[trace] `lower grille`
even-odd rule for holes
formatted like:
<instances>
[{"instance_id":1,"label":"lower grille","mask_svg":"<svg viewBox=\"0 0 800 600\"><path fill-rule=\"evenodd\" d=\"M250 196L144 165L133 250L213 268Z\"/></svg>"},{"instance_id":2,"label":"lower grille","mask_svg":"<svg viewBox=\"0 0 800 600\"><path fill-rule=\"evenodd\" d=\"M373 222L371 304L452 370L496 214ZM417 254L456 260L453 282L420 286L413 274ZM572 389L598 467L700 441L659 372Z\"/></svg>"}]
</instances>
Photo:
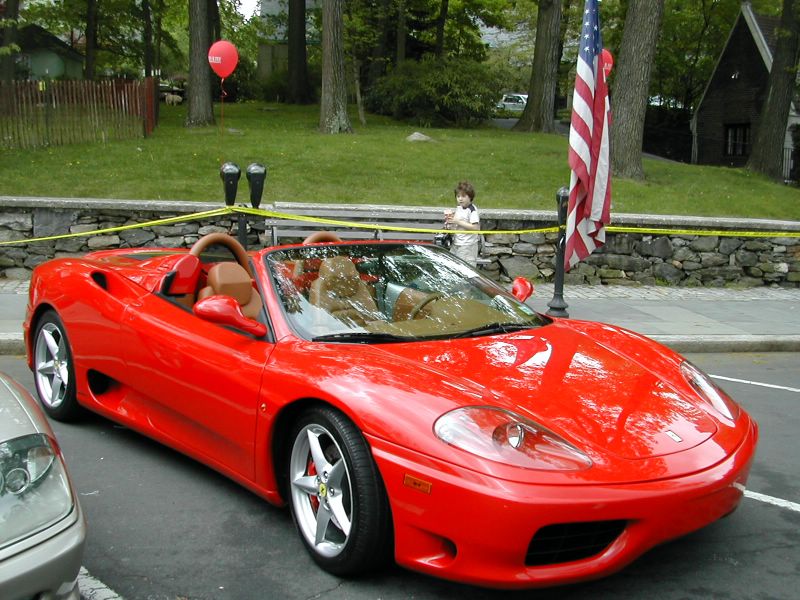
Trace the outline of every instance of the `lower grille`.
<instances>
[{"instance_id":1,"label":"lower grille","mask_svg":"<svg viewBox=\"0 0 800 600\"><path fill-rule=\"evenodd\" d=\"M537 566L561 563L579 560L596 555L608 547L622 532L628 521L620 520L556 524L543 527L534 535L528 548L525 561L526 566Z\"/></svg>"}]
</instances>

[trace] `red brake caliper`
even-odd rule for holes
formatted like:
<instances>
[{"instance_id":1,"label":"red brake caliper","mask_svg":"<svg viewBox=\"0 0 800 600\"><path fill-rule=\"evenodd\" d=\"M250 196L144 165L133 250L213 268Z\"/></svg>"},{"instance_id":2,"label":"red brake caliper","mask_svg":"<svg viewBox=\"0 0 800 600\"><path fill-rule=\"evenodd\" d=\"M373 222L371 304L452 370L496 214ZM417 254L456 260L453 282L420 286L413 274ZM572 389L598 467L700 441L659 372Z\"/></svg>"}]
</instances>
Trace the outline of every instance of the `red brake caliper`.
<instances>
[{"instance_id":1,"label":"red brake caliper","mask_svg":"<svg viewBox=\"0 0 800 600\"><path fill-rule=\"evenodd\" d=\"M310 503L316 514L320 504L319 497L315 494L309 494ZM312 459L309 459L307 470L307 474L311 476L317 475L316 467Z\"/></svg>"}]
</instances>

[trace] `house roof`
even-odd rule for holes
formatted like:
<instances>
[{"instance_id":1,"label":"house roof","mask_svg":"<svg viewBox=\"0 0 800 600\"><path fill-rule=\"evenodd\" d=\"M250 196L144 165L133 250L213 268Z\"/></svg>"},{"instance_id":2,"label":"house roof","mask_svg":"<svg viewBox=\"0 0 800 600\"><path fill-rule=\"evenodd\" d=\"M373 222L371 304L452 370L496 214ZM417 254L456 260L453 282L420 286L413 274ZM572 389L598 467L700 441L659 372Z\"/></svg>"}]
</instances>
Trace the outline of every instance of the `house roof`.
<instances>
[{"instance_id":1,"label":"house roof","mask_svg":"<svg viewBox=\"0 0 800 600\"><path fill-rule=\"evenodd\" d=\"M780 18L777 16L771 16L758 14L752 11L752 7L748 4L749 13L755 23L756 28L762 36L771 55L773 55L776 47L777 41L776 31L780 24Z\"/></svg>"},{"instance_id":2,"label":"house roof","mask_svg":"<svg viewBox=\"0 0 800 600\"><path fill-rule=\"evenodd\" d=\"M767 68L770 72L772 64L772 59L777 43L777 38L776 31L779 25L780 21L779 17L756 14L753 10L750 2L743 2L741 9L741 17L745 20Z\"/></svg>"},{"instance_id":3,"label":"house roof","mask_svg":"<svg viewBox=\"0 0 800 600\"><path fill-rule=\"evenodd\" d=\"M34 24L30 24L18 29L16 42L20 47L22 52L27 53L37 50L49 50L63 57L80 61L84 58L82 54L54 35L40 26ZM0 42L2 42L3 33L0 29Z\"/></svg>"},{"instance_id":4,"label":"house roof","mask_svg":"<svg viewBox=\"0 0 800 600\"><path fill-rule=\"evenodd\" d=\"M702 105L712 80L721 60L727 49L734 31L740 19L744 20L752 35L767 70L771 71L773 54L777 43L777 37L776 32L780 23L780 17L758 14L754 12L749 0L741 3L741 10L731 30L721 53L703 92L697 104L691 119L691 127L694 131L699 107ZM791 102L790 113L796 113L795 102Z\"/></svg>"}]
</instances>

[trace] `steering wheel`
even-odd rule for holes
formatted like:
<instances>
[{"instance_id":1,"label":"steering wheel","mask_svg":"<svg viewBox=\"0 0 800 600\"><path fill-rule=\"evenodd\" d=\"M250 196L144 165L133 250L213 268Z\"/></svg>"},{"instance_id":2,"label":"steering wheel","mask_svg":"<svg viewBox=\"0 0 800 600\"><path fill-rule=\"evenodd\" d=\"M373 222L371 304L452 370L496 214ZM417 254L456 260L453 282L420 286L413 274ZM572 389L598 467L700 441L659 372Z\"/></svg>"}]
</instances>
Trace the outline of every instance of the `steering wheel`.
<instances>
[{"instance_id":1,"label":"steering wheel","mask_svg":"<svg viewBox=\"0 0 800 600\"><path fill-rule=\"evenodd\" d=\"M198 239L193 245L190 251L190 254L198 257L208 248L214 245L219 245L223 246L231 252L239 265L243 267L250 277L253 278L249 263L249 259L246 251L237 239L225 233L214 232L206 235Z\"/></svg>"},{"instance_id":2,"label":"steering wheel","mask_svg":"<svg viewBox=\"0 0 800 600\"><path fill-rule=\"evenodd\" d=\"M428 305L434 301L443 297L443 294L438 292L434 292L424 298L413 307L410 311L408 315L407 320L412 320L418 317L419 313Z\"/></svg>"},{"instance_id":3,"label":"steering wheel","mask_svg":"<svg viewBox=\"0 0 800 600\"><path fill-rule=\"evenodd\" d=\"M340 242L342 241L339 236L332 232L328 231L318 231L308 236L302 243L303 245L307 245L315 243L330 242Z\"/></svg>"}]
</instances>

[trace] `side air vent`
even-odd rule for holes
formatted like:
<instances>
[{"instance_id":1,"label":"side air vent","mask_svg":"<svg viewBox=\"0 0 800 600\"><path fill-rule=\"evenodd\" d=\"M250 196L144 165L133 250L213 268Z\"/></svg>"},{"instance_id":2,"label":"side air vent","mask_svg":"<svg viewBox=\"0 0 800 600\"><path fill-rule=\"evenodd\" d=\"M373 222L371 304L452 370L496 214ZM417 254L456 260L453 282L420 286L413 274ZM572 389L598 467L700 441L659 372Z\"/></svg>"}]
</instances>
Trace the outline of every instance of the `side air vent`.
<instances>
[{"instance_id":1,"label":"side air vent","mask_svg":"<svg viewBox=\"0 0 800 600\"><path fill-rule=\"evenodd\" d=\"M116 384L115 380L100 372L92 369L88 371L87 375L88 377L88 382L91 393L96 396L100 396L111 390Z\"/></svg>"},{"instance_id":2,"label":"side air vent","mask_svg":"<svg viewBox=\"0 0 800 600\"><path fill-rule=\"evenodd\" d=\"M555 524L541 528L534 536L529 546L525 561L526 566L541 566L569 562L584 559L598 554L605 550L625 529L627 521L623 520Z\"/></svg>"},{"instance_id":3,"label":"side air vent","mask_svg":"<svg viewBox=\"0 0 800 600\"><path fill-rule=\"evenodd\" d=\"M108 284L107 279L105 274L100 272L92 272L91 277L95 282L98 285L105 290L109 289L108 288Z\"/></svg>"}]
</instances>

